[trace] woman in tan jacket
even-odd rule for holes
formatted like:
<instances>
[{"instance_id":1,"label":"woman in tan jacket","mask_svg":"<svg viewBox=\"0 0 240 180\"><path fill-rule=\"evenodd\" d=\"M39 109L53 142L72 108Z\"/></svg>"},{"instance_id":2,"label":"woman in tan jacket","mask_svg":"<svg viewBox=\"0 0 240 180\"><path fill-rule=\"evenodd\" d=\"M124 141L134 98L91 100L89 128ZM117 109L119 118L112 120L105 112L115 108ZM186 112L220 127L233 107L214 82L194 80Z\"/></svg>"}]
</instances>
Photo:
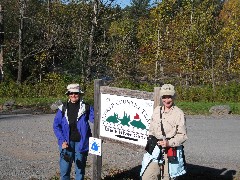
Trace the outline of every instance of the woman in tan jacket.
<instances>
[{"instance_id":1,"label":"woman in tan jacket","mask_svg":"<svg viewBox=\"0 0 240 180\"><path fill-rule=\"evenodd\" d=\"M149 133L149 137L156 137L157 141L154 151L150 153L148 152L144 155L141 172L142 180L157 180L164 177L160 172L160 168L165 163L164 158L167 158L167 151L171 148L171 150L175 150L176 157L172 159L168 159L169 167L169 179L177 179L177 177L186 173L185 168L185 162L183 152L183 148L182 144L187 140L187 134L185 122L185 117L183 112L181 109L174 105L174 100L176 95L175 93L174 86L170 84L164 84L160 90L160 95L162 100L163 106L157 106L154 110L150 124ZM161 154L161 158L159 158L159 153Z\"/></svg>"}]
</instances>

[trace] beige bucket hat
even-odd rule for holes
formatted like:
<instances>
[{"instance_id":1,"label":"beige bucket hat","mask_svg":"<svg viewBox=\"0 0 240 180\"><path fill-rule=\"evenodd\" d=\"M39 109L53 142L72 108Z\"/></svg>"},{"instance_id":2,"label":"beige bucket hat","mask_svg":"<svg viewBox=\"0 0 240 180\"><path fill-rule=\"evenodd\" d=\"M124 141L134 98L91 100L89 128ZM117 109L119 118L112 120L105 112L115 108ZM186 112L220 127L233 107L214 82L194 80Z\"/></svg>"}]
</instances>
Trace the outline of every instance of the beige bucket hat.
<instances>
[{"instance_id":1,"label":"beige bucket hat","mask_svg":"<svg viewBox=\"0 0 240 180\"><path fill-rule=\"evenodd\" d=\"M165 84L161 86L163 87L160 88L160 95L161 97L165 95L175 96L175 90L173 85L169 84Z\"/></svg>"}]
</instances>

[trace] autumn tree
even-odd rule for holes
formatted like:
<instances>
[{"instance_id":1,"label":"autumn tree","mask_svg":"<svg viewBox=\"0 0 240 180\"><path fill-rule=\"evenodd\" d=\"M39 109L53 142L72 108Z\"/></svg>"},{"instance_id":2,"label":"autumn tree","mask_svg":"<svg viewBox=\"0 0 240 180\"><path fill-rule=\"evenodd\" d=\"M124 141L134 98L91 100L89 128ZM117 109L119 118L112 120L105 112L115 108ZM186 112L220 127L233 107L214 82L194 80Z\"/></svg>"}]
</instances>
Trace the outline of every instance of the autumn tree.
<instances>
[{"instance_id":1,"label":"autumn tree","mask_svg":"<svg viewBox=\"0 0 240 180\"><path fill-rule=\"evenodd\" d=\"M240 28L239 30L240 22L240 2L237 0L229 0L224 2L224 5L220 15L220 19L223 24L223 28L221 30L218 41L221 43L221 50L219 58L219 66L217 67L224 67L222 68L221 68L223 73L222 76L224 81L229 81L233 79L235 79L239 76L240 62Z\"/></svg>"}]
</instances>

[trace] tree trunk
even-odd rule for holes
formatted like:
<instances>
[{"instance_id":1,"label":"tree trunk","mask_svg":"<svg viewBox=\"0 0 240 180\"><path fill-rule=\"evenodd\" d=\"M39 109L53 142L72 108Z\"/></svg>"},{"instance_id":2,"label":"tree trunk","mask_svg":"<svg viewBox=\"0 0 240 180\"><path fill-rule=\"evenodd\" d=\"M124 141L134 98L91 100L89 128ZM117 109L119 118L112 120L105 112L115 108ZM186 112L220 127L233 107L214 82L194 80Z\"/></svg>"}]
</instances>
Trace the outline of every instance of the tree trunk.
<instances>
[{"instance_id":1,"label":"tree trunk","mask_svg":"<svg viewBox=\"0 0 240 180\"><path fill-rule=\"evenodd\" d=\"M231 75L230 68L233 55L233 47L232 45L228 51L229 57L227 63L227 80L228 82L231 78Z\"/></svg>"},{"instance_id":2,"label":"tree trunk","mask_svg":"<svg viewBox=\"0 0 240 180\"><path fill-rule=\"evenodd\" d=\"M4 22L3 17L3 9L1 5L0 6L0 82L4 81L3 80L3 51L4 35L4 25L3 20Z\"/></svg>"},{"instance_id":3,"label":"tree trunk","mask_svg":"<svg viewBox=\"0 0 240 180\"><path fill-rule=\"evenodd\" d=\"M211 75L212 77L212 84L213 94L215 98L215 84L214 69L214 45L212 42L212 55L211 59L212 63L211 61L212 66L211 70L212 69Z\"/></svg>"},{"instance_id":4,"label":"tree trunk","mask_svg":"<svg viewBox=\"0 0 240 180\"><path fill-rule=\"evenodd\" d=\"M95 29L97 26L97 18L98 12L99 0L94 0L93 9L94 16L93 17L91 30L89 40L89 44L88 59L87 66L89 67L86 67L87 71L87 81L91 79L91 75L92 63L92 54L94 42L94 37Z\"/></svg>"},{"instance_id":5,"label":"tree trunk","mask_svg":"<svg viewBox=\"0 0 240 180\"><path fill-rule=\"evenodd\" d=\"M18 70L17 83L21 83L22 79L22 61L23 61L22 57L22 53L23 37L23 28L24 18L23 20L24 16L24 2L23 0L19 0L20 6L20 17L19 32L19 49L18 56L19 54L18 66Z\"/></svg>"}]
</instances>

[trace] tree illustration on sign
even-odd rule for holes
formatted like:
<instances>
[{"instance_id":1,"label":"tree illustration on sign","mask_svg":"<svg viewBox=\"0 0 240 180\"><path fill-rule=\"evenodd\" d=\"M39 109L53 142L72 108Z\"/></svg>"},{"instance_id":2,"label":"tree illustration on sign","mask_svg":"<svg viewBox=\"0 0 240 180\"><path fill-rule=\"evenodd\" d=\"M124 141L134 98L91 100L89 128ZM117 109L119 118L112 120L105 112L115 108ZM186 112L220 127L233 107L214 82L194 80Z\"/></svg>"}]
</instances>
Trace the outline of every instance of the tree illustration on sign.
<instances>
[{"instance_id":1,"label":"tree illustration on sign","mask_svg":"<svg viewBox=\"0 0 240 180\"><path fill-rule=\"evenodd\" d=\"M125 126L123 125L127 126L131 126L128 124L131 120L130 119L130 115L128 116L125 112L124 110L124 115L122 119L118 119L120 120L122 125Z\"/></svg>"},{"instance_id":2,"label":"tree illustration on sign","mask_svg":"<svg viewBox=\"0 0 240 180\"><path fill-rule=\"evenodd\" d=\"M130 123L131 125L137 128L142 129L146 129L146 126L142 123L140 118L138 114L136 112L136 116L134 116L134 120L131 122Z\"/></svg>"},{"instance_id":3,"label":"tree illustration on sign","mask_svg":"<svg viewBox=\"0 0 240 180\"><path fill-rule=\"evenodd\" d=\"M124 110L124 114L123 118L119 119L121 118L118 118L118 114L114 113L114 115L113 116L109 116L106 120L107 122L114 123L119 123L119 120L123 126L127 126L129 127L130 125L137 128L142 129L146 129L146 127L142 122L138 114L136 113L135 117L134 115L134 120L132 120L130 119L130 115L128 115Z\"/></svg>"},{"instance_id":4,"label":"tree illustration on sign","mask_svg":"<svg viewBox=\"0 0 240 180\"><path fill-rule=\"evenodd\" d=\"M114 115L113 116L109 116L106 120L107 122L118 123L119 122L118 118L118 114L114 113Z\"/></svg>"}]
</instances>

